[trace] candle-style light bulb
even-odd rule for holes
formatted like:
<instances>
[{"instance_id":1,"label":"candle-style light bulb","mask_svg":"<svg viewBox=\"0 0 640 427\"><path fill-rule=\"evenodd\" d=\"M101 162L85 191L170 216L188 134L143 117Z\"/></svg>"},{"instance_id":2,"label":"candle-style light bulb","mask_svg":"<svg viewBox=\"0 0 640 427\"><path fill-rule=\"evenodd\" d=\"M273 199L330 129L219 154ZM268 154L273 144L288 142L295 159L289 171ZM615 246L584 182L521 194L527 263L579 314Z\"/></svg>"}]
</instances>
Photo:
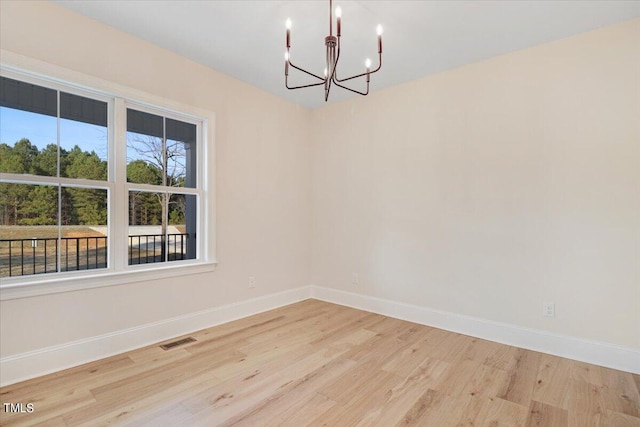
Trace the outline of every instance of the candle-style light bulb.
<instances>
[{"instance_id":1,"label":"candle-style light bulb","mask_svg":"<svg viewBox=\"0 0 640 427\"><path fill-rule=\"evenodd\" d=\"M376 28L376 32L378 36L381 36L383 32L383 28L382 25L378 24Z\"/></svg>"},{"instance_id":2,"label":"candle-style light bulb","mask_svg":"<svg viewBox=\"0 0 640 427\"><path fill-rule=\"evenodd\" d=\"M289 53L287 50L285 53L285 76L288 76L289 68Z\"/></svg>"},{"instance_id":3,"label":"candle-style light bulb","mask_svg":"<svg viewBox=\"0 0 640 427\"><path fill-rule=\"evenodd\" d=\"M324 73L325 79L328 75L328 70L326 66L324 69Z\"/></svg>"},{"instance_id":4,"label":"candle-style light bulb","mask_svg":"<svg viewBox=\"0 0 640 427\"><path fill-rule=\"evenodd\" d=\"M382 34L383 30L382 25L379 24L376 29L376 30L378 37L378 53L381 54L382 52Z\"/></svg>"},{"instance_id":5,"label":"candle-style light bulb","mask_svg":"<svg viewBox=\"0 0 640 427\"><path fill-rule=\"evenodd\" d=\"M340 6L337 6L335 10L335 12L337 19L337 36L340 37L341 35L341 21L342 11Z\"/></svg>"},{"instance_id":6,"label":"candle-style light bulb","mask_svg":"<svg viewBox=\"0 0 640 427\"><path fill-rule=\"evenodd\" d=\"M368 57L365 61L366 71L366 77L367 85L369 84L370 80L370 73L371 61Z\"/></svg>"},{"instance_id":7,"label":"candle-style light bulb","mask_svg":"<svg viewBox=\"0 0 640 427\"><path fill-rule=\"evenodd\" d=\"M288 18L286 21L285 25L286 27L286 46L288 50L290 47L290 31L292 23L290 19Z\"/></svg>"}]
</instances>

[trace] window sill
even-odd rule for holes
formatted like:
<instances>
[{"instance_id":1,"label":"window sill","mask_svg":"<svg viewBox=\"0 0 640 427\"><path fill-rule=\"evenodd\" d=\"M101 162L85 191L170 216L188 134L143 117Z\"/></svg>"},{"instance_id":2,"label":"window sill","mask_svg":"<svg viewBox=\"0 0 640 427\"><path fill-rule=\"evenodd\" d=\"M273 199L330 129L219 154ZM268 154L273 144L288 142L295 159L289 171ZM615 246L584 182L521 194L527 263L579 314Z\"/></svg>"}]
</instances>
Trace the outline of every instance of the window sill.
<instances>
[{"instance_id":1,"label":"window sill","mask_svg":"<svg viewBox=\"0 0 640 427\"><path fill-rule=\"evenodd\" d=\"M43 279L40 274L37 281L21 281L7 284L5 278L0 286L0 301L31 297L111 286L126 284L144 281L150 281L165 278L212 272L216 269L217 261L202 263L197 263L178 266L164 266L151 269L142 269L133 271L95 273L95 269L89 276L86 272L69 274L61 273L50 279Z\"/></svg>"}]
</instances>

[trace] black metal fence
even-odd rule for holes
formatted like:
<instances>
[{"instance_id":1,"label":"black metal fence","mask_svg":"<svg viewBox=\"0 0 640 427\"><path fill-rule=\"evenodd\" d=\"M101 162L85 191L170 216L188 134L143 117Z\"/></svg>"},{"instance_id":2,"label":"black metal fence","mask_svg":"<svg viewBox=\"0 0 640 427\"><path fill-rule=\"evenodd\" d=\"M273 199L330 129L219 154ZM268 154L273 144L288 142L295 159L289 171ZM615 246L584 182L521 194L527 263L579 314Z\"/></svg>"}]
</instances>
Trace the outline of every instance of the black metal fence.
<instances>
[{"instance_id":1,"label":"black metal fence","mask_svg":"<svg viewBox=\"0 0 640 427\"><path fill-rule=\"evenodd\" d=\"M165 251L168 250L167 260L171 261L187 259L187 244L188 234L167 234L168 245L165 244L165 235L161 234L151 235L139 235L129 236L129 265L162 262L165 260Z\"/></svg>"},{"instance_id":2,"label":"black metal fence","mask_svg":"<svg viewBox=\"0 0 640 427\"><path fill-rule=\"evenodd\" d=\"M0 277L18 276L80 270L107 268L107 237L102 235L97 237L62 237L58 245L58 238L0 239ZM170 234L166 236L160 234L156 235L129 235L129 264L140 264L162 262L166 259L170 261L187 259L187 244L188 234ZM168 237L168 245L164 244Z\"/></svg>"}]
</instances>

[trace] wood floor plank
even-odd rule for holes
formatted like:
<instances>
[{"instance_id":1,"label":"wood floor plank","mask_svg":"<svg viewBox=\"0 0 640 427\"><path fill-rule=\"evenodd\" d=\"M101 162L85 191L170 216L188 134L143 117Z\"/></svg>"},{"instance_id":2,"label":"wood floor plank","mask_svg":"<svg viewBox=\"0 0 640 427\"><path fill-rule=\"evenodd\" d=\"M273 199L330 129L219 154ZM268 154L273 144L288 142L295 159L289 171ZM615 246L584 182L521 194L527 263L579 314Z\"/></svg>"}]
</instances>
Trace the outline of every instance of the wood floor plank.
<instances>
[{"instance_id":1,"label":"wood floor plank","mask_svg":"<svg viewBox=\"0 0 640 427\"><path fill-rule=\"evenodd\" d=\"M568 424L568 411L564 409L558 408L539 402L533 401L530 406L529 415L527 421L526 427L566 427Z\"/></svg>"},{"instance_id":2,"label":"wood floor plank","mask_svg":"<svg viewBox=\"0 0 640 427\"><path fill-rule=\"evenodd\" d=\"M389 372L395 373L397 376L405 377L415 370L425 359L429 359L430 349L424 338L423 339L419 339L408 346L402 346L394 352L394 357L384 364L383 369ZM413 334L413 338L420 338L417 334ZM402 340L399 336L397 339Z\"/></svg>"},{"instance_id":3,"label":"wood floor plank","mask_svg":"<svg viewBox=\"0 0 640 427\"><path fill-rule=\"evenodd\" d=\"M572 427L597 426L601 425L606 411L603 398L601 394L601 387L594 385L579 378L575 379L570 379L568 414L568 425Z\"/></svg>"},{"instance_id":4,"label":"wood floor plank","mask_svg":"<svg viewBox=\"0 0 640 427\"><path fill-rule=\"evenodd\" d=\"M115 378L127 372L127 368L139 369L129 355L112 357L70 369L51 374L29 381L23 382L2 390L0 397L3 402L20 402L29 399L36 399L43 394L51 395L50 389L59 392L71 392L70 385L75 389L89 390L99 384L105 384L110 382Z\"/></svg>"},{"instance_id":5,"label":"wood floor plank","mask_svg":"<svg viewBox=\"0 0 640 427\"><path fill-rule=\"evenodd\" d=\"M619 371L613 371L612 375L607 375L603 385L601 389L605 407L612 411L629 415L633 417L640 417L640 396L633 378L629 374Z\"/></svg>"},{"instance_id":6,"label":"wood floor plank","mask_svg":"<svg viewBox=\"0 0 640 427\"><path fill-rule=\"evenodd\" d=\"M604 415L602 426L605 427L640 427L640 418L629 416L629 415L609 410L608 409Z\"/></svg>"},{"instance_id":7,"label":"wood floor plank","mask_svg":"<svg viewBox=\"0 0 640 427\"><path fill-rule=\"evenodd\" d=\"M510 381L509 373L503 370L494 368L481 364L472 376L469 377L468 382L462 391L462 394L468 394L472 396L481 396L492 397L506 394Z\"/></svg>"},{"instance_id":8,"label":"wood floor plank","mask_svg":"<svg viewBox=\"0 0 640 427\"><path fill-rule=\"evenodd\" d=\"M449 397L445 394L432 389L427 389L418 399L400 421L396 425L397 427L404 426L428 426L451 427L458 425L460 414L456 409L457 399Z\"/></svg>"},{"instance_id":9,"label":"wood floor plank","mask_svg":"<svg viewBox=\"0 0 640 427\"><path fill-rule=\"evenodd\" d=\"M372 409L384 404L390 395L392 390L403 380L394 374L382 371L377 371L370 376L367 381L357 383L357 386L349 388L349 393L340 396L344 403L338 400L329 398L337 403L334 407L322 414L316 422L312 423L314 425L331 426L351 426L355 425ZM321 392L320 394L327 396Z\"/></svg>"},{"instance_id":10,"label":"wood floor plank","mask_svg":"<svg viewBox=\"0 0 640 427\"><path fill-rule=\"evenodd\" d=\"M338 322L336 318L332 318L327 327L322 327L320 331L321 333L319 337L309 342L313 345L321 346L351 334L354 329L362 329L379 321L379 316L375 314L362 312L360 316L355 316L351 315Z\"/></svg>"},{"instance_id":11,"label":"wood floor plank","mask_svg":"<svg viewBox=\"0 0 640 427\"><path fill-rule=\"evenodd\" d=\"M461 360L463 352L470 342L471 338L467 336L440 330L437 330L432 332L433 338L432 345L429 346L430 351L428 356L430 357L450 362L457 362Z\"/></svg>"},{"instance_id":12,"label":"wood floor plank","mask_svg":"<svg viewBox=\"0 0 640 427\"><path fill-rule=\"evenodd\" d=\"M191 414L179 403L174 403L164 406L159 406L140 413L133 416L126 420L117 423L117 425L121 425L124 427L164 427L187 426L197 426L198 424Z\"/></svg>"},{"instance_id":13,"label":"wood floor plank","mask_svg":"<svg viewBox=\"0 0 640 427\"><path fill-rule=\"evenodd\" d=\"M249 426L260 425L282 425L289 418L298 418L298 412L307 412L306 404L318 406L309 414L315 414L314 418L337 403L316 392L319 388L341 376L357 363L347 359L337 358L328 363L285 386L265 400L258 402L253 406L234 417L226 421L222 425L228 426L245 425ZM296 398L292 399L293 394Z\"/></svg>"},{"instance_id":14,"label":"wood floor plank","mask_svg":"<svg viewBox=\"0 0 640 427\"><path fill-rule=\"evenodd\" d=\"M528 408L500 398L487 398L479 414L476 425L480 427L497 427L501 426L518 427L524 427L527 421L528 413Z\"/></svg>"},{"instance_id":15,"label":"wood floor plank","mask_svg":"<svg viewBox=\"0 0 640 427\"><path fill-rule=\"evenodd\" d=\"M381 316L383 318L367 328L381 335L386 336L391 336L398 337L404 334L416 324L402 320L389 317L376 315L379 320Z\"/></svg>"},{"instance_id":16,"label":"wood floor plank","mask_svg":"<svg viewBox=\"0 0 640 427\"><path fill-rule=\"evenodd\" d=\"M485 365L506 371L510 371L514 368L517 361L517 353L519 349L515 347L505 345L501 345L496 343L497 344L493 351L489 353L483 362Z\"/></svg>"},{"instance_id":17,"label":"wood floor plank","mask_svg":"<svg viewBox=\"0 0 640 427\"><path fill-rule=\"evenodd\" d=\"M534 388L538 374L540 359L540 353L518 349L515 353L515 358L511 368L508 372L509 380L506 390L497 397L522 405L527 406L531 401Z\"/></svg>"},{"instance_id":18,"label":"wood floor plank","mask_svg":"<svg viewBox=\"0 0 640 427\"><path fill-rule=\"evenodd\" d=\"M9 414L0 409L0 425L31 426L35 424L45 424L49 423L51 419L58 419L64 417L68 412L79 411L95 403L96 401L90 392L86 390L57 391L53 390L48 391L40 390L39 394L23 402L33 403L34 411L30 413Z\"/></svg>"},{"instance_id":19,"label":"wood floor plank","mask_svg":"<svg viewBox=\"0 0 640 427\"><path fill-rule=\"evenodd\" d=\"M31 427L57 427L66 426L66 424L63 417L57 417L55 418L50 418L42 422L37 422L33 424L30 424Z\"/></svg>"},{"instance_id":20,"label":"wood floor plank","mask_svg":"<svg viewBox=\"0 0 640 427\"><path fill-rule=\"evenodd\" d=\"M383 334L374 332L367 329L367 331L374 335L359 345L355 346L345 353L344 357L357 361L370 361L377 367L382 368L398 351L402 351L410 346L410 342L404 341L396 338L395 334Z\"/></svg>"},{"instance_id":21,"label":"wood floor plank","mask_svg":"<svg viewBox=\"0 0 640 427\"><path fill-rule=\"evenodd\" d=\"M305 301L189 334L197 341L169 350L160 349L157 344L24 382L0 388L3 403L33 403L36 410L32 414L0 411L1 426L85 426L108 425L148 426L352 426L497 426L640 427L640 376L518 348L316 300Z\"/></svg>"},{"instance_id":22,"label":"wood floor plank","mask_svg":"<svg viewBox=\"0 0 640 427\"><path fill-rule=\"evenodd\" d=\"M240 382L226 382L193 400L182 402L192 413L209 425L220 425L254 407L258 403L269 399L280 390L288 386L298 378L303 377L318 369L332 360L321 352L317 352L302 357L294 363L290 364L285 368L262 377L257 376L249 376Z\"/></svg>"},{"instance_id":23,"label":"wood floor plank","mask_svg":"<svg viewBox=\"0 0 640 427\"><path fill-rule=\"evenodd\" d=\"M485 340L473 337L469 337L468 343L460 355L460 359L463 360L467 359L469 360L473 360L485 363L491 354L495 353L496 348L501 347L502 345Z\"/></svg>"},{"instance_id":24,"label":"wood floor plank","mask_svg":"<svg viewBox=\"0 0 640 427\"><path fill-rule=\"evenodd\" d=\"M399 423L425 391L435 385L449 367L448 363L440 360L427 358L399 383L391 389L384 403L376 406L368 411L357 424L359 426L388 426Z\"/></svg>"},{"instance_id":25,"label":"wood floor plank","mask_svg":"<svg viewBox=\"0 0 640 427\"><path fill-rule=\"evenodd\" d=\"M550 355L542 355L539 369L532 396L533 400L539 402L546 403L552 406L567 409L569 401L569 388L571 372L570 360Z\"/></svg>"},{"instance_id":26,"label":"wood floor plank","mask_svg":"<svg viewBox=\"0 0 640 427\"><path fill-rule=\"evenodd\" d=\"M475 376L485 366L479 362L471 360L465 360L457 363L450 363L450 367L437 384L433 388L441 393L452 396L457 396L463 394L467 388L469 380Z\"/></svg>"},{"instance_id":27,"label":"wood floor plank","mask_svg":"<svg viewBox=\"0 0 640 427\"><path fill-rule=\"evenodd\" d=\"M314 421L332 408L336 406L336 402L334 402L322 395L316 393L308 400L298 402L287 411L285 411L282 415L281 423L274 424L272 425L291 426L295 426L304 427L313 425Z\"/></svg>"},{"instance_id":28,"label":"wood floor plank","mask_svg":"<svg viewBox=\"0 0 640 427\"><path fill-rule=\"evenodd\" d=\"M400 332L397 336L398 339L406 341L415 342L421 341L427 334L431 332L434 328L417 324L411 324L407 330Z\"/></svg>"},{"instance_id":29,"label":"wood floor plank","mask_svg":"<svg viewBox=\"0 0 640 427\"><path fill-rule=\"evenodd\" d=\"M479 416L482 414L483 408L489 398L485 396L460 395L454 398L457 400L456 407L456 411L460 414L455 416L460 418L457 427L476 427L479 423Z\"/></svg>"},{"instance_id":30,"label":"wood floor plank","mask_svg":"<svg viewBox=\"0 0 640 427\"><path fill-rule=\"evenodd\" d=\"M78 426L105 425L113 423L121 423L155 406L162 407L173 403L176 396L183 396L190 393L195 393L199 387L205 387L220 383L220 379L217 378L202 365L207 363L203 361L202 364L194 365L192 370L187 371L178 364L169 368L172 372L166 377L148 373L134 380L125 382L120 381L113 389L99 389L94 393L95 403L85 406L79 410L68 413L65 417L66 424L72 426Z\"/></svg>"}]
</instances>

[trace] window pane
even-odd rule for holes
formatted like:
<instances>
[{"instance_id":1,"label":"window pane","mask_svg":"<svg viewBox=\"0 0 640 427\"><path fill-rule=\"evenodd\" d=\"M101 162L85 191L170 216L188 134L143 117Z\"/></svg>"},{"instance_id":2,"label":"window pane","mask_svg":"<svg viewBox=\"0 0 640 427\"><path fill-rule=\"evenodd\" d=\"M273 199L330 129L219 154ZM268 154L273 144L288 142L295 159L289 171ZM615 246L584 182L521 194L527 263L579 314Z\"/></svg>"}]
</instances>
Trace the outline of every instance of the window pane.
<instances>
[{"instance_id":1,"label":"window pane","mask_svg":"<svg viewBox=\"0 0 640 427\"><path fill-rule=\"evenodd\" d=\"M155 185L163 185L163 176L161 160L156 160L155 155L162 152L162 139L155 137L127 132L127 182L150 184Z\"/></svg>"},{"instance_id":2,"label":"window pane","mask_svg":"<svg viewBox=\"0 0 640 427\"><path fill-rule=\"evenodd\" d=\"M190 259L196 259L197 196L193 195L156 193L151 192L129 191L129 241L128 246L129 264L141 264ZM162 206L167 206L166 211Z\"/></svg>"},{"instance_id":3,"label":"window pane","mask_svg":"<svg viewBox=\"0 0 640 427\"><path fill-rule=\"evenodd\" d=\"M0 107L0 172L49 176L57 176L57 121L56 117L5 107Z\"/></svg>"},{"instance_id":4,"label":"window pane","mask_svg":"<svg viewBox=\"0 0 640 427\"><path fill-rule=\"evenodd\" d=\"M40 185L0 183L0 270L0 277L28 275L61 271L107 268L107 190L95 189L68 188L51 185ZM58 206L59 196L62 203L60 222L62 226L58 227ZM59 232L62 238L58 242Z\"/></svg>"},{"instance_id":5,"label":"window pane","mask_svg":"<svg viewBox=\"0 0 640 427\"><path fill-rule=\"evenodd\" d=\"M196 141L197 125L135 110L127 109L127 169L129 182L178 187L184 187L195 188L197 184L196 175Z\"/></svg>"},{"instance_id":6,"label":"window pane","mask_svg":"<svg viewBox=\"0 0 640 427\"><path fill-rule=\"evenodd\" d=\"M1 78L0 111L0 148L4 157L0 164L0 171L5 172L102 180L106 180L108 144L107 133L107 102L100 101L63 92L60 93L60 119L58 119L58 91L6 78ZM58 136L58 123L60 127Z\"/></svg>"},{"instance_id":7,"label":"window pane","mask_svg":"<svg viewBox=\"0 0 640 427\"><path fill-rule=\"evenodd\" d=\"M186 180L187 176L187 161L185 144L181 142L173 140L167 140L167 185L177 187L195 187L192 183L187 184Z\"/></svg>"},{"instance_id":8,"label":"window pane","mask_svg":"<svg viewBox=\"0 0 640 427\"><path fill-rule=\"evenodd\" d=\"M20 110L57 117L57 92L56 90L4 77L0 77L0 106Z\"/></svg>"},{"instance_id":9,"label":"window pane","mask_svg":"<svg viewBox=\"0 0 640 427\"><path fill-rule=\"evenodd\" d=\"M108 256L107 249L108 240L107 217L107 190L101 189L94 189L63 187L61 192L62 208L61 226L62 233L60 250L61 254L61 271L68 271L106 268Z\"/></svg>"},{"instance_id":10,"label":"window pane","mask_svg":"<svg viewBox=\"0 0 640 427\"><path fill-rule=\"evenodd\" d=\"M129 217L128 240L129 264L139 264L159 262L163 262L165 258L164 243L166 230L163 226L163 206L166 206L165 199L166 195L162 193L141 192L137 191L129 191Z\"/></svg>"},{"instance_id":11,"label":"window pane","mask_svg":"<svg viewBox=\"0 0 640 427\"><path fill-rule=\"evenodd\" d=\"M130 109L127 109L127 178L128 182L158 185L165 185L164 177L165 161L163 155L163 142L164 128L163 117Z\"/></svg>"},{"instance_id":12,"label":"window pane","mask_svg":"<svg viewBox=\"0 0 640 427\"><path fill-rule=\"evenodd\" d=\"M84 97L77 95L61 92L60 95L60 118L103 127L106 127L108 118L106 102Z\"/></svg>"},{"instance_id":13,"label":"window pane","mask_svg":"<svg viewBox=\"0 0 640 427\"><path fill-rule=\"evenodd\" d=\"M169 217L168 260L172 261L188 259L196 259L196 254L197 196L193 195L175 194L170 194L168 213Z\"/></svg>"},{"instance_id":14,"label":"window pane","mask_svg":"<svg viewBox=\"0 0 640 427\"><path fill-rule=\"evenodd\" d=\"M129 132L163 138L164 134L164 130L163 117L156 115L131 109L127 109L127 132Z\"/></svg>"},{"instance_id":15,"label":"window pane","mask_svg":"<svg viewBox=\"0 0 640 427\"><path fill-rule=\"evenodd\" d=\"M56 272L58 268L57 240L58 236L57 218L58 208L58 187L50 185L39 185L4 183L0 183L0 277L28 275L44 273Z\"/></svg>"},{"instance_id":16,"label":"window pane","mask_svg":"<svg viewBox=\"0 0 640 427\"><path fill-rule=\"evenodd\" d=\"M178 187L183 187L196 188L196 125L172 119L166 119L167 147L167 167L168 185Z\"/></svg>"},{"instance_id":17,"label":"window pane","mask_svg":"<svg viewBox=\"0 0 640 427\"><path fill-rule=\"evenodd\" d=\"M61 162L61 176L71 178L76 178L106 181L108 177L107 150L108 150L107 135L107 129L93 125L67 120L61 120L60 124L61 150L60 148Z\"/></svg>"},{"instance_id":18,"label":"window pane","mask_svg":"<svg viewBox=\"0 0 640 427\"><path fill-rule=\"evenodd\" d=\"M57 94L55 90L3 77L0 80L0 172L19 173L48 176L57 176Z\"/></svg>"},{"instance_id":19,"label":"window pane","mask_svg":"<svg viewBox=\"0 0 640 427\"><path fill-rule=\"evenodd\" d=\"M61 176L73 178L100 180L107 180L108 141L107 122L107 104L108 103L62 92L60 96L60 134Z\"/></svg>"}]
</instances>

